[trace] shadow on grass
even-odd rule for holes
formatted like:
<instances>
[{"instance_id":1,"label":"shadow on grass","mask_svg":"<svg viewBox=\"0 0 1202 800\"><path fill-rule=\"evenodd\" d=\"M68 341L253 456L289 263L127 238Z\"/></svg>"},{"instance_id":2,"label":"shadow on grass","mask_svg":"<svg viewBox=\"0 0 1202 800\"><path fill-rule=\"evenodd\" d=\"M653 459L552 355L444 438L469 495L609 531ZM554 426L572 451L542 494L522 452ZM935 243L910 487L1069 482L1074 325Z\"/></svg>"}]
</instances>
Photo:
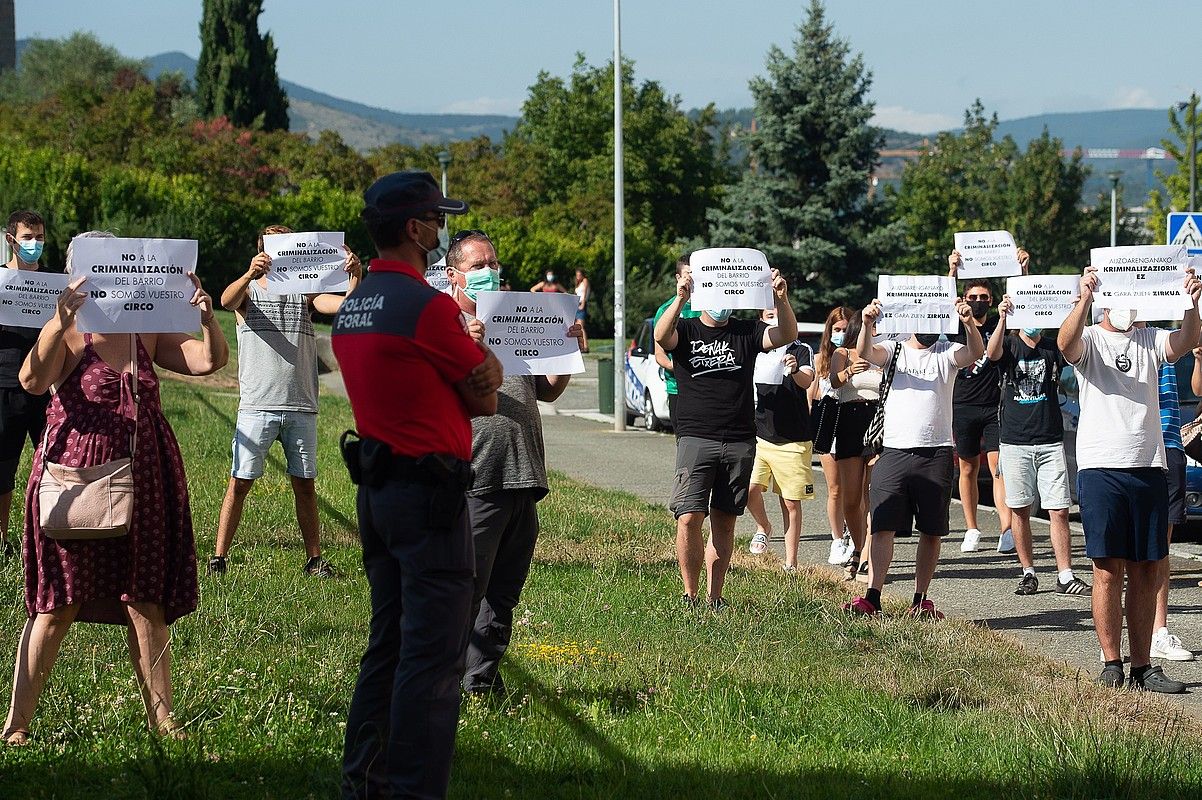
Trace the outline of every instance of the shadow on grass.
<instances>
[{"instance_id":1,"label":"shadow on grass","mask_svg":"<svg viewBox=\"0 0 1202 800\"><path fill-rule=\"evenodd\" d=\"M336 520L347 529L351 531L358 531L357 521L350 518L326 499L318 491L317 500L320 509L327 515ZM207 393L189 387L188 391L198 401L227 423L231 431L236 427L236 420L230 415L211 402ZM266 454L267 461L273 468L286 473L286 465L280 458L276 450L272 448Z\"/></svg>"}]
</instances>

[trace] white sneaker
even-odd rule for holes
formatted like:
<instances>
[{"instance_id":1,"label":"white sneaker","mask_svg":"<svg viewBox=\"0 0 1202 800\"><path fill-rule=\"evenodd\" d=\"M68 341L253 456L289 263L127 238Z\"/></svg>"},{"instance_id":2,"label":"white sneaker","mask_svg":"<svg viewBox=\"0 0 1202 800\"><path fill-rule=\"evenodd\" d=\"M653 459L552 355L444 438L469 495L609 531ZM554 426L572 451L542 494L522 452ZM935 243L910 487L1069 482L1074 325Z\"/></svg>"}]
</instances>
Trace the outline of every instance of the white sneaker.
<instances>
[{"instance_id":1,"label":"white sneaker","mask_svg":"<svg viewBox=\"0 0 1202 800\"><path fill-rule=\"evenodd\" d=\"M971 528L966 531L960 548L962 552L976 552L979 548L981 533L978 529Z\"/></svg>"},{"instance_id":2,"label":"white sneaker","mask_svg":"<svg viewBox=\"0 0 1202 800\"><path fill-rule=\"evenodd\" d=\"M1151 646L1151 657L1175 661L1194 661L1194 653L1183 648L1180 640L1177 636L1170 633L1167 628L1160 628L1154 634Z\"/></svg>"},{"instance_id":3,"label":"white sneaker","mask_svg":"<svg viewBox=\"0 0 1202 800\"><path fill-rule=\"evenodd\" d=\"M1012 554L1016 552L1016 548L1014 538L1011 530L1007 529L1000 535L997 547L997 552L1004 554Z\"/></svg>"},{"instance_id":4,"label":"white sneaker","mask_svg":"<svg viewBox=\"0 0 1202 800\"><path fill-rule=\"evenodd\" d=\"M848 554L845 545L844 540L832 540L828 557L828 564L833 565L842 564L847 560Z\"/></svg>"},{"instance_id":5,"label":"white sneaker","mask_svg":"<svg viewBox=\"0 0 1202 800\"><path fill-rule=\"evenodd\" d=\"M750 553L756 555L763 554L766 550L768 541L768 537L766 533L762 531L757 531L751 541L749 549Z\"/></svg>"}]
</instances>

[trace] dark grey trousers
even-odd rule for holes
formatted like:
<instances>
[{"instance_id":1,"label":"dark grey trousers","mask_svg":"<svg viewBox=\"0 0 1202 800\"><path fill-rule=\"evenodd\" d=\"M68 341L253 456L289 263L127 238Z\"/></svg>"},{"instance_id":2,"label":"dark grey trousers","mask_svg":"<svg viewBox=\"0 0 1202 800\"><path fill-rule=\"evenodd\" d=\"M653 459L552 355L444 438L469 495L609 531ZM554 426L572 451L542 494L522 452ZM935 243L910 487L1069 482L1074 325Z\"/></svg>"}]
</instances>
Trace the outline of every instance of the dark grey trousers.
<instances>
[{"instance_id":1,"label":"dark grey trousers","mask_svg":"<svg viewBox=\"0 0 1202 800\"><path fill-rule=\"evenodd\" d=\"M543 492L533 489L500 490L483 496L468 498L468 509L476 556L476 578L471 617L474 621L468 642L463 686L469 693L503 689L499 673L500 662L510 642L514 611L528 574L538 535L539 527L536 499Z\"/></svg>"}]
</instances>

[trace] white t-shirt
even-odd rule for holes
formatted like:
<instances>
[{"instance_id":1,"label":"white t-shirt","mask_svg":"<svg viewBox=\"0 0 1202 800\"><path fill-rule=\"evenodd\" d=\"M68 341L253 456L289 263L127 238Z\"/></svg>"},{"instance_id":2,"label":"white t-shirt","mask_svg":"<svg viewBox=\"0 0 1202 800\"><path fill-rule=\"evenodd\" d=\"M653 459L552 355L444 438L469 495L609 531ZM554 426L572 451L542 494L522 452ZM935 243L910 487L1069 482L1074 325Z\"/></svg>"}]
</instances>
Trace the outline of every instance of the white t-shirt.
<instances>
[{"instance_id":1,"label":"white t-shirt","mask_svg":"<svg viewBox=\"0 0 1202 800\"><path fill-rule=\"evenodd\" d=\"M1170 332L1161 329L1137 328L1125 333L1107 331L1096 325L1084 328L1082 356L1074 366L1078 378L1080 410L1076 444L1078 470L1090 468L1126 469L1156 467L1165 468L1166 464L1159 410L1158 384L1160 366L1167 361L1166 345ZM1126 372L1116 367L1116 360L1130 365Z\"/></svg>"},{"instance_id":2,"label":"white t-shirt","mask_svg":"<svg viewBox=\"0 0 1202 800\"><path fill-rule=\"evenodd\" d=\"M884 425L884 447L900 449L952 446L951 428L953 387L959 368L955 363L956 353L964 349L964 345L939 340L927 349L918 349L902 344L892 384L886 403Z\"/></svg>"}]
</instances>

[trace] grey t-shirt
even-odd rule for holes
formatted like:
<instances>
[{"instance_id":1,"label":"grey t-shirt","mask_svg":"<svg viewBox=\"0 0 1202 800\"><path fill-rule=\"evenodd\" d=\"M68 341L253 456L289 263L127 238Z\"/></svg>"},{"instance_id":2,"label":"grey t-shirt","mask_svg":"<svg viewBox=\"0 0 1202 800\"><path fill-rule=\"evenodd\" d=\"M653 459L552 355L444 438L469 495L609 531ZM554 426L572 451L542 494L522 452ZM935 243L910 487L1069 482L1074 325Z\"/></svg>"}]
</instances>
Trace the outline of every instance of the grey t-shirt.
<instances>
[{"instance_id":1,"label":"grey t-shirt","mask_svg":"<svg viewBox=\"0 0 1202 800\"><path fill-rule=\"evenodd\" d=\"M303 294L274 295L259 287L257 281L252 281L248 288L248 295L237 325L240 394L240 409L270 411L298 411L316 413L318 409L318 378L316 346L309 302Z\"/></svg>"},{"instance_id":2,"label":"grey t-shirt","mask_svg":"<svg viewBox=\"0 0 1202 800\"><path fill-rule=\"evenodd\" d=\"M547 493L544 440L537 400L535 376L506 376L498 392L498 404L495 416L473 417L472 465L475 475L472 487L467 495L478 496L501 490L537 488L539 500Z\"/></svg>"}]
</instances>

